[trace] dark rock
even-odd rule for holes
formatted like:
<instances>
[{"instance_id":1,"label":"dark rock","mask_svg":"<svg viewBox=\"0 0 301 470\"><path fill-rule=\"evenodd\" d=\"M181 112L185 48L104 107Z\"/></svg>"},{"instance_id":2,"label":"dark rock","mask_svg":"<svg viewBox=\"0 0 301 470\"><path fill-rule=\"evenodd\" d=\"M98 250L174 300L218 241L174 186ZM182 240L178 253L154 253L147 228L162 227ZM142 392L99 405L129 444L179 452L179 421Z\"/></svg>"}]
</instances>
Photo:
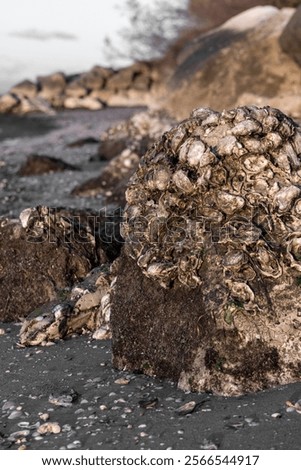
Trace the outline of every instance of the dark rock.
<instances>
[{"instance_id":1,"label":"dark rock","mask_svg":"<svg viewBox=\"0 0 301 470\"><path fill-rule=\"evenodd\" d=\"M1 96L0 97L0 113L7 113L12 111L19 103L19 99L15 96L9 93L8 93Z\"/></svg>"},{"instance_id":2,"label":"dark rock","mask_svg":"<svg viewBox=\"0 0 301 470\"><path fill-rule=\"evenodd\" d=\"M63 95L66 85L66 76L62 73L58 72L47 76L40 76L37 78L38 84L39 90L40 88L39 96L43 98L57 106L59 105L62 94Z\"/></svg>"},{"instance_id":3,"label":"dark rock","mask_svg":"<svg viewBox=\"0 0 301 470\"><path fill-rule=\"evenodd\" d=\"M286 53L291 57L301 66L301 4L284 29L279 39L282 50Z\"/></svg>"},{"instance_id":4,"label":"dark rock","mask_svg":"<svg viewBox=\"0 0 301 470\"><path fill-rule=\"evenodd\" d=\"M136 63L128 67L121 69L118 71L108 79L106 86L107 89L116 91L123 90L128 90L132 85L134 81L138 79L139 76L143 76L150 77L150 67L145 63Z\"/></svg>"},{"instance_id":5,"label":"dark rock","mask_svg":"<svg viewBox=\"0 0 301 470\"><path fill-rule=\"evenodd\" d=\"M186 288L176 288L168 290L161 287L157 283L143 275L136 263L123 252L116 267L117 276L117 284L112 296L111 324L112 336L113 366L120 369L140 371L147 374L171 379L178 381L182 371L192 364L197 347L208 335L214 324L214 320L205 315L205 310L202 300L201 288L190 290Z\"/></svg>"},{"instance_id":6,"label":"dark rock","mask_svg":"<svg viewBox=\"0 0 301 470\"><path fill-rule=\"evenodd\" d=\"M99 140L93 137L87 137L85 138L79 139L72 142L67 145L68 148L72 148L81 147L88 144L99 144Z\"/></svg>"},{"instance_id":7,"label":"dark rock","mask_svg":"<svg viewBox=\"0 0 301 470\"><path fill-rule=\"evenodd\" d=\"M38 175L48 173L56 172L60 172L68 170L74 171L80 169L73 165L67 163L59 159L49 156L32 154L27 157L26 161L20 168L18 172L19 176L23 176Z\"/></svg>"},{"instance_id":8,"label":"dark rock","mask_svg":"<svg viewBox=\"0 0 301 470\"><path fill-rule=\"evenodd\" d=\"M116 138L117 137L110 139L100 140L100 143L98 152L100 160L106 160L108 161L112 159L122 152L127 147L128 141L128 135L124 134L126 135Z\"/></svg>"},{"instance_id":9,"label":"dark rock","mask_svg":"<svg viewBox=\"0 0 301 470\"><path fill-rule=\"evenodd\" d=\"M63 289L84 278L99 262L100 256L103 260L107 258L100 246L104 241L96 242L91 226L87 222L93 223L86 214L81 217L80 211L59 210L43 207L38 207L33 209L27 209L20 214L21 223L14 221L2 220L0 227L0 317L1 321L15 321L24 317L38 306L55 299L59 290Z\"/></svg>"},{"instance_id":10,"label":"dark rock","mask_svg":"<svg viewBox=\"0 0 301 470\"><path fill-rule=\"evenodd\" d=\"M27 97L32 98L36 96L37 94L37 86L32 81L28 80L24 80L11 88L10 92L15 94L20 97Z\"/></svg>"}]
</instances>

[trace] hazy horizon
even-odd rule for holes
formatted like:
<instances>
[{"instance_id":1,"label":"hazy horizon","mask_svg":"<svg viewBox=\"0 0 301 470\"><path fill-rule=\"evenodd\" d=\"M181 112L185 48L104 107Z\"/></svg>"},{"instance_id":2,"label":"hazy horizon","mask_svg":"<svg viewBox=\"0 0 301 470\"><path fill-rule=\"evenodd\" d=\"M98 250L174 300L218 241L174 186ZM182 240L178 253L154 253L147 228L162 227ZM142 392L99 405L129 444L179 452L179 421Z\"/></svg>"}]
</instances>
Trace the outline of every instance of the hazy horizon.
<instances>
[{"instance_id":1,"label":"hazy horizon","mask_svg":"<svg viewBox=\"0 0 301 470\"><path fill-rule=\"evenodd\" d=\"M13 85L25 79L35 80L38 75L45 75L59 71L69 74L79 73L90 69L95 65L121 67L130 64L132 60L111 56L110 61L105 54L105 38L109 36L113 43L123 49L125 45L117 34L124 28L130 26L129 16L126 6L126 0L114 0L110 1L98 0L50 0L11 0L3 5L0 20L0 94L6 91ZM185 4L186 0L167 0L174 6ZM139 3L149 5L148 0L138 0Z\"/></svg>"},{"instance_id":2,"label":"hazy horizon","mask_svg":"<svg viewBox=\"0 0 301 470\"><path fill-rule=\"evenodd\" d=\"M14 84L27 78L33 80L39 75L48 74L57 71L62 71L67 74L77 73L89 69L95 64L108 65L103 49L105 36L117 34L118 30L127 24L126 10L122 7L125 2L121 0L106 1L94 0L62 0L27 0L23 2L19 0L11 0L2 6L2 14L0 20L0 93L6 91Z\"/></svg>"}]
</instances>

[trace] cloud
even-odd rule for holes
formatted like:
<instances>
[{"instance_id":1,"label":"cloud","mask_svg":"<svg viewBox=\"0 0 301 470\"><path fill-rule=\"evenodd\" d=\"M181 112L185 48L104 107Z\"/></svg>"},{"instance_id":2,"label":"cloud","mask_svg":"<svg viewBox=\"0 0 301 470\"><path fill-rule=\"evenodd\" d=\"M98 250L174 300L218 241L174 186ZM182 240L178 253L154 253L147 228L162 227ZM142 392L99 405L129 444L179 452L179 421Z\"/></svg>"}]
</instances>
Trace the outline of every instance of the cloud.
<instances>
[{"instance_id":1,"label":"cloud","mask_svg":"<svg viewBox=\"0 0 301 470\"><path fill-rule=\"evenodd\" d=\"M17 31L9 33L10 36L17 37L25 39L37 40L42 41L46 41L55 39L64 40L77 40L77 36L73 34L64 32L62 31L41 31L34 29L27 29L29 30Z\"/></svg>"}]
</instances>

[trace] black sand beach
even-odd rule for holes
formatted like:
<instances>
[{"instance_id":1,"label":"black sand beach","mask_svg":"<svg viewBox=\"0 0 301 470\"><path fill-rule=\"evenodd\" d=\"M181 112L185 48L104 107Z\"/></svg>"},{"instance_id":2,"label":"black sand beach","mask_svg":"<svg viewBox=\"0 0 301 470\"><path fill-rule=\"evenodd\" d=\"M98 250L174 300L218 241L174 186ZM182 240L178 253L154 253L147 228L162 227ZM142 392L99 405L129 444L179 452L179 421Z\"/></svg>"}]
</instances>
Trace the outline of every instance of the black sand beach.
<instances>
[{"instance_id":1,"label":"black sand beach","mask_svg":"<svg viewBox=\"0 0 301 470\"><path fill-rule=\"evenodd\" d=\"M301 382L237 398L214 397L210 393L196 394L179 391L175 383L114 370L111 364L110 342L92 340L86 335L71 338L48 347L17 348L20 325L6 323L0 325L1 382L0 387L0 449L142 449L301 449L301 438L300 434L301 414L292 409L288 410L287 401L294 403L301 399ZM39 116L19 118L0 116L0 155L1 165L0 212L2 216L17 217L22 209L39 204L101 209L101 198L75 198L69 195L74 186L94 175L103 164L90 158L96 153L95 143L78 148L66 148L67 144L79 138L92 137L98 138L101 131L116 121L128 117L138 109L113 108L96 112L82 111L62 112L55 116ZM80 167L81 171L68 171L40 176L20 177L16 173L29 153L39 153L53 156ZM43 423L44 413L49 415L48 422L58 423L57 434L42 435L36 431ZM198 404L192 414L181 415L176 409L192 400Z\"/></svg>"}]
</instances>

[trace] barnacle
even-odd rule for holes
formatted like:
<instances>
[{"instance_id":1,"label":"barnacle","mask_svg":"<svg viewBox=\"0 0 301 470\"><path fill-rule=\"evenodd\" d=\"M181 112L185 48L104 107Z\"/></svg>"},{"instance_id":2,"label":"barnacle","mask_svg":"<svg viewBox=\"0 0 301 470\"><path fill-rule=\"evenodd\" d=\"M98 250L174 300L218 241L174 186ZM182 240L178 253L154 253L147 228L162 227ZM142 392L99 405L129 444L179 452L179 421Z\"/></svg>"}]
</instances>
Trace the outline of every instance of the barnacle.
<instances>
[{"instance_id":1,"label":"barnacle","mask_svg":"<svg viewBox=\"0 0 301 470\"><path fill-rule=\"evenodd\" d=\"M130 182L126 194L127 203L122 230L129 255L136 260L146 276L156 280L166 288L176 281L191 288L203 283L204 272L203 266L212 260L212 250L219 254L224 267L224 277L221 281L229 293L229 297L236 298L249 306L254 302L253 279L287 279L301 274L301 236L297 228L301 226L301 131L297 124L275 108L250 106L219 113L208 108L195 109L189 118L165 133L145 155Z\"/></svg>"}]
</instances>

